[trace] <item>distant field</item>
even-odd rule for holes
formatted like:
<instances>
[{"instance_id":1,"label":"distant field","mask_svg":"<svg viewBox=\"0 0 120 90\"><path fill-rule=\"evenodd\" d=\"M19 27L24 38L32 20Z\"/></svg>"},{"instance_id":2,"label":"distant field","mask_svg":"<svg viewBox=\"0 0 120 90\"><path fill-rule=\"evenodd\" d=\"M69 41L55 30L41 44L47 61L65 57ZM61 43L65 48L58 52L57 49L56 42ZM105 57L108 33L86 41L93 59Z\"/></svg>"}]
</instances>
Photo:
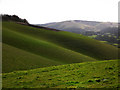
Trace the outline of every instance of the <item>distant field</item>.
<instances>
[{"instance_id":1,"label":"distant field","mask_svg":"<svg viewBox=\"0 0 120 90\"><path fill-rule=\"evenodd\" d=\"M19 70L26 70L35 68L46 67L55 65L66 64L74 63L89 62L99 60L104 60L117 59L118 54L118 50L117 48L107 44L102 43L96 40L89 38L85 36L68 32L60 31L53 31L40 28L36 28L24 25L17 24L13 22L3 22L3 72L9 72Z\"/></svg>"},{"instance_id":2,"label":"distant field","mask_svg":"<svg viewBox=\"0 0 120 90\"><path fill-rule=\"evenodd\" d=\"M113 90L118 90L114 88L119 88L118 87L118 73L119 75L118 70L118 60L111 60L107 61L108 60L104 61L99 61L91 62L79 63L63 65L49 67L43 68L34 69L25 71L19 71L7 73L3 73L3 88L113 88L115 89Z\"/></svg>"}]
</instances>

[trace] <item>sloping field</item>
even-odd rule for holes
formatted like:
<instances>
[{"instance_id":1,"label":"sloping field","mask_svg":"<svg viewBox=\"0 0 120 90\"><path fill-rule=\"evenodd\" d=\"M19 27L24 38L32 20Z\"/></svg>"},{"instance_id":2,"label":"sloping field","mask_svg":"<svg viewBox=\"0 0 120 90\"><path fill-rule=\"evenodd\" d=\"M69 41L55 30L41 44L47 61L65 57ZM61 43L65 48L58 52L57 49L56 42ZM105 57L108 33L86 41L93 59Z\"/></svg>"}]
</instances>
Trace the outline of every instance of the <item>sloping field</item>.
<instances>
[{"instance_id":1,"label":"sloping field","mask_svg":"<svg viewBox=\"0 0 120 90\"><path fill-rule=\"evenodd\" d=\"M106 59L108 60L117 58L117 48L110 45L105 44L98 41L81 35L68 32L60 31L56 31L48 30L41 28L36 28L24 25L17 24L13 22L3 22L3 67L3 72L8 72L18 70L23 70L27 69L36 68L42 67L55 65L62 64L76 63L85 62L96 61L96 59L98 60L102 60Z\"/></svg>"},{"instance_id":2,"label":"sloping field","mask_svg":"<svg viewBox=\"0 0 120 90\"><path fill-rule=\"evenodd\" d=\"M14 31L11 30L13 29L8 29L3 27L3 40L4 44L3 45L3 72L8 72L16 70L22 70L26 69L37 68L47 66L62 64L72 63L83 62L95 61L95 59L77 52L61 47L53 43L48 42L41 39L38 39L29 35L28 35Z\"/></svg>"},{"instance_id":3,"label":"sloping field","mask_svg":"<svg viewBox=\"0 0 120 90\"><path fill-rule=\"evenodd\" d=\"M107 61L102 61L88 62L72 64L63 65L48 67L44 68L40 68L31 70L23 71L19 71L8 73L4 73L3 76L3 88L114 88L113 90L118 90L116 88L118 88L118 60L105 60Z\"/></svg>"},{"instance_id":4,"label":"sloping field","mask_svg":"<svg viewBox=\"0 0 120 90\"><path fill-rule=\"evenodd\" d=\"M46 41L48 42L64 48L66 48L79 53L95 58L104 60L105 59L113 59L117 58L117 48L107 44L102 43L98 41L87 37L79 34L69 33L71 32L58 31L54 31L42 29L30 27L30 26L21 25L14 23L7 22L3 23L3 42L7 43L11 43L8 41L6 41L6 33L4 33L4 29L9 29L9 31L17 32L21 34L28 35L29 37L33 37L38 39L41 40Z\"/></svg>"},{"instance_id":5,"label":"sloping field","mask_svg":"<svg viewBox=\"0 0 120 90\"><path fill-rule=\"evenodd\" d=\"M3 44L3 57L2 57L3 59L2 64L3 62L2 67L2 71L5 72L10 72L16 70L20 70L31 69L40 67L44 67L54 65L59 65L64 63L60 62L53 61L47 58L45 58L41 56L37 55L33 53L28 52L18 48L10 46L11 45Z\"/></svg>"}]
</instances>

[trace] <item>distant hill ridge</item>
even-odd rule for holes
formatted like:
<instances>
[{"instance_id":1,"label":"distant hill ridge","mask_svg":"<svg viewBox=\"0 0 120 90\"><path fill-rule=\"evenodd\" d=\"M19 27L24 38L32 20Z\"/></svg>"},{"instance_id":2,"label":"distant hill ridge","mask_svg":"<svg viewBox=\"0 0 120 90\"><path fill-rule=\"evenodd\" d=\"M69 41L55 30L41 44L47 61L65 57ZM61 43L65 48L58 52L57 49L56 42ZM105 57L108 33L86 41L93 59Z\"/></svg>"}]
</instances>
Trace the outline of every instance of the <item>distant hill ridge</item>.
<instances>
[{"instance_id":1,"label":"distant hill ridge","mask_svg":"<svg viewBox=\"0 0 120 90\"><path fill-rule=\"evenodd\" d=\"M118 24L117 23L109 22L104 22L90 21L76 20L71 20L67 21L57 22L52 23L42 24L38 24L38 25L51 28L57 29L65 31L67 31L75 33L79 33L87 31L99 31L109 27L118 27Z\"/></svg>"}]
</instances>

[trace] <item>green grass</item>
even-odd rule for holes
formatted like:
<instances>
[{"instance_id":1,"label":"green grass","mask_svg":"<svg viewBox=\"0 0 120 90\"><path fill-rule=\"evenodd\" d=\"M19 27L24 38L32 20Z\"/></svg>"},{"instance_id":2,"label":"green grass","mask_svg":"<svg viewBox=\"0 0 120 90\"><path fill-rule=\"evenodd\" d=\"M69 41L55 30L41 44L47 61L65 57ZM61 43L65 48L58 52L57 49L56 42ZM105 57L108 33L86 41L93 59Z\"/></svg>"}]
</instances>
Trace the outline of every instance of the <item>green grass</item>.
<instances>
[{"instance_id":1,"label":"green grass","mask_svg":"<svg viewBox=\"0 0 120 90\"><path fill-rule=\"evenodd\" d=\"M35 28L28 26L17 24L13 22L3 22L3 67L3 72L9 72L19 70L27 70L27 69L43 67L48 66L63 64L77 63L84 62L88 62L92 61L101 60L107 59L108 60L117 58L117 48L107 44L102 43L96 40L89 38L85 36L68 32L60 31L59 32L48 30L43 29ZM29 61L29 65L28 63Z\"/></svg>"},{"instance_id":2,"label":"green grass","mask_svg":"<svg viewBox=\"0 0 120 90\"><path fill-rule=\"evenodd\" d=\"M46 41L54 44L58 46L72 50L76 52L81 53L88 56L98 59L104 59L102 60L107 59L116 59L117 57L117 48L116 48L113 46L107 44L101 43L98 41L87 37L82 35L68 32L62 31L58 32L49 30L41 29L31 27L17 24L12 22L11 23L9 22L3 22L3 36L5 35L4 32L5 29L8 29L14 32L17 32L22 34L27 35L31 37L37 38L37 39ZM5 43L9 43L11 42L7 42ZM4 37L3 40L4 42Z\"/></svg>"},{"instance_id":3,"label":"green grass","mask_svg":"<svg viewBox=\"0 0 120 90\"><path fill-rule=\"evenodd\" d=\"M2 64L3 62L2 67L2 71L5 72L10 72L14 70L23 70L36 68L49 66L54 65L59 65L64 63L60 62L53 61L47 58L45 58L41 56L28 52L18 48L13 47L9 45L3 43L3 57L2 57L3 59Z\"/></svg>"},{"instance_id":4,"label":"green grass","mask_svg":"<svg viewBox=\"0 0 120 90\"><path fill-rule=\"evenodd\" d=\"M31 70L23 71L19 71L7 73L3 73L3 88L117 88L118 86L118 60L107 60L105 61L99 61L91 62L79 63L63 65L48 67L44 68L40 68Z\"/></svg>"},{"instance_id":5,"label":"green grass","mask_svg":"<svg viewBox=\"0 0 120 90\"><path fill-rule=\"evenodd\" d=\"M39 28L35 28L28 26L17 24L14 22L3 22L2 26L3 26L2 30L3 34L3 43L2 62L2 67L3 71L2 76L3 80L2 85L3 83L3 88L105 88L114 88L118 87L118 60L116 60L118 57L118 48L98 41L85 36L73 33L62 31L53 31L45 29ZM105 60L106 58L106 61L102 61Z\"/></svg>"},{"instance_id":6,"label":"green grass","mask_svg":"<svg viewBox=\"0 0 120 90\"><path fill-rule=\"evenodd\" d=\"M87 36L91 38L96 38L97 36L98 35L93 35L91 36Z\"/></svg>"}]
</instances>

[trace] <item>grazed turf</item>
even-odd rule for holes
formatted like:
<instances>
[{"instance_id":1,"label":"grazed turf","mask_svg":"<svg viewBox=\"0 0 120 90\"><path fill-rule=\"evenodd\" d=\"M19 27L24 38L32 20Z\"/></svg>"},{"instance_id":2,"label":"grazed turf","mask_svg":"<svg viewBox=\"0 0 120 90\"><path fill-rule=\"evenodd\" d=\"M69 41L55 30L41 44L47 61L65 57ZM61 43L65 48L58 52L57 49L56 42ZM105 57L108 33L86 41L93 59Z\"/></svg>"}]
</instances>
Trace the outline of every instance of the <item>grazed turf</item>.
<instances>
[{"instance_id":1,"label":"grazed turf","mask_svg":"<svg viewBox=\"0 0 120 90\"><path fill-rule=\"evenodd\" d=\"M117 88L118 86L118 60L111 60L107 61L103 61L89 62L73 64L62 65L49 67L45 68L41 68L30 70L24 71L20 71L8 73L4 73L3 76L3 88Z\"/></svg>"}]
</instances>

